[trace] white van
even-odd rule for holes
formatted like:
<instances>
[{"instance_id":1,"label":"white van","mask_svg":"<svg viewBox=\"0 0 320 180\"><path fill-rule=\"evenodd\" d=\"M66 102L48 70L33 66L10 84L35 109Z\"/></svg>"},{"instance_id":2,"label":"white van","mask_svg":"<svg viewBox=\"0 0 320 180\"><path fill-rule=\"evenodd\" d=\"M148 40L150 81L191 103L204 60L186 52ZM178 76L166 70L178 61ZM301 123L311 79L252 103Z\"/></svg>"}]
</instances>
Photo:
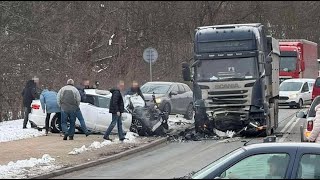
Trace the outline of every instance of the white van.
<instances>
[{"instance_id":1,"label":"white van","mask_svg":"<svg viewBox=\"0 0 320 180\"><path fill-rule=\"evenodd\" d=\"M279 91L279 106L288 106L291 108L295 107L299 108L303 108L301 107L306 104L311 104L313 86L315 82L315 79L310 79L303 78L299 79L289 79L285 80L280 84Z\"/></svg>"}]
</instances>

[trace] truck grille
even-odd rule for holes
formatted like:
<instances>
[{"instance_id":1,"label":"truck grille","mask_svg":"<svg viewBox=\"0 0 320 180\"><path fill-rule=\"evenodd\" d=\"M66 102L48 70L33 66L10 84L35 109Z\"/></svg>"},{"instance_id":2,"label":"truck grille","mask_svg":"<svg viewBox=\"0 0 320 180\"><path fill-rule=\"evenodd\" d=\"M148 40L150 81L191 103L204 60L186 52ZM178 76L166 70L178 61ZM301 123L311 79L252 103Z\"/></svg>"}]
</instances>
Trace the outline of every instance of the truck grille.
<instances>
[{"instance_id":1,"label":"truck grille","mask_svg":"<svg viewBox=\"0 0 320 180\"><path fill-rule=\"evenodd\" d=\"M280 96L279 99L280 100L288 100L289 98L284 96Z\"/></svg>"},{"instance_id":2,"label":"truck grille","mask_svg":"<svg viewBox=\"0 0 320 180\"><path fill-rule=\"evenodd\" d=\"M210 99L209 104L215 106L215 105L219 106L223 105L240 106L244 106L248 101L248 90L232 90L230 91L209 91L208 94L209 95L208 99Z\"/></svg>"}]
</instances>

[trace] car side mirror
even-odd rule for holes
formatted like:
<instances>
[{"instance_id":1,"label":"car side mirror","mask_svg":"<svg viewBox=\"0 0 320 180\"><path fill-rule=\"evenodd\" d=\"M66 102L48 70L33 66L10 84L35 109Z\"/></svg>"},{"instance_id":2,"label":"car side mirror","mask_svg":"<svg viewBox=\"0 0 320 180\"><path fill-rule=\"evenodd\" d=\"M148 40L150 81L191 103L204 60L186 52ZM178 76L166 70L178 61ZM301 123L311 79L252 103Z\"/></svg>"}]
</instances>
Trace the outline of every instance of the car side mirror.
<instances>
[{"instance_id":1,"label":"car side mirror","mask_svg":"<svg viewBox=\"0 0 320 180\"><path fill-rule=\"evenodd\" d=\"M182 70L183 80L186 81L191 81L191 77L190 68L188 63L184 62L183 64L182 62Z\"/></svg>"},{"instance_id":2,"label":"car side mirror","mask_svg":"<svg viewBox=\"0 0 320 180\"><path fill-rule=\"evenodd\" d=\"M301 118L306 118L307 114L302 111L300 111L296 113L296 117Z\"/></svg>"},{"instance_id":3,"label":"car side mirror","mask_svg":"<svg viewBox=\"0 0 320 180\"><path fill-rule=\"evenodd\" d=\"M265 75L268 76L272 76L272 59L269 55L266 59L265 68Z\"/></svg>"},{"instance_id":4,"label":"car side mirror","mask_svg":"<svg viewBox=\"0 0 320 180\"><path fill-rule=\"evenodd\" d=\"M177 91L171 91L170 94L170 96L175 95L179 94L178 93Z\"/></svg>"}]
</instances>

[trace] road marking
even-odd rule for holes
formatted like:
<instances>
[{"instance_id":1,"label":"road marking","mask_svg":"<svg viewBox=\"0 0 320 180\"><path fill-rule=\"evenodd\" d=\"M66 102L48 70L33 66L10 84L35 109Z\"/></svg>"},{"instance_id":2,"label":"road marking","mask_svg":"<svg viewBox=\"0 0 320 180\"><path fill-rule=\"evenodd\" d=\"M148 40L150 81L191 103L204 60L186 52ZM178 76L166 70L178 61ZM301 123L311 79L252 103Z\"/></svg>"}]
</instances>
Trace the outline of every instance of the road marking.
<instances>
[{"instance_id":1,"label":"road marking","mask_svg":"<svg viewBox=\"0 0 320 180\"><path fill-rule=\"evenodd\" d=\"M286 134L279 140L279 142L283 142L289 135L289 134L295 126L299 121L299 118L294 118L297 120L293 123L292 123Z\"/></svg>"},{"instance_id":2,"label":"road marking","mask_svg":"<svg viewBox=\"0 0 320 180\"><path fill-rule=\"evenodd\" d=\"M284 133L287 129L292 123L296 118L294 115L293 118L289 121L288 122L284 128L279 132Z\"/></svg>"}]
</instances>

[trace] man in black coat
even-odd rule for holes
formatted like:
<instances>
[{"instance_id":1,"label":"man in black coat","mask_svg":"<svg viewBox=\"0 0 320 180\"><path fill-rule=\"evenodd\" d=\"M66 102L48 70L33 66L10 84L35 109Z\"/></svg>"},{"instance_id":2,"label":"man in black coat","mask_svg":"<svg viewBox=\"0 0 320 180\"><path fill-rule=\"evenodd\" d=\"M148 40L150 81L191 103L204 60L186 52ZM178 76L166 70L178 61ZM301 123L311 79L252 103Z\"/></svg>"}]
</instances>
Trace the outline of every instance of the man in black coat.
<instances>
[{"instance_id":1,"label":"man in black coat","mask_svg":"<svg viewBox=\"0 0 320 180\"><path fill-rule=\"evenodd\" d=\"M34 99L39 98L39 94L37 88L37 84L39 81L39 79L35 77L31 80L28 80L25 87L22 92L21 95L23 96L24 114L25 112L24 116L23 129L28 128L26 127L29 120L28 116L31 111L31 104ZM32 127L32 124L31 125Z\"/></svg>"},{"instance_id":2,"label":"man in black coat","mask_svg":"<svg viewBox=\"0 0 320 180\"><path fill-rule=\"evenodd\" d=\"M128 91L127 91L125 95L132 95L136 94L140 95L143 100L145 101L145 99L142 93L138 83L137 81L133 81L132 86L133 87L130 87Z\"/></svg>"},{"instance_id":3,"label":"man in black coat","mask_svg":"<svg viewBox=\"0 0 320 180\"><path fill-rule=\"evenodd\" d=\"M119 140L122 141L125 139L123 132L122 125L121 115L124 111L124 104L121 92L124 88L124 82L122 81L120 81L117 86L117 88L112 88L110 91L112 94L110 102L109 111L111 114L112 112L112 121L105 133L103 138L106 140L111 140L109 137L109 136L111 132L117 123L118 130Z\"/></svg>"}]
</instances>

